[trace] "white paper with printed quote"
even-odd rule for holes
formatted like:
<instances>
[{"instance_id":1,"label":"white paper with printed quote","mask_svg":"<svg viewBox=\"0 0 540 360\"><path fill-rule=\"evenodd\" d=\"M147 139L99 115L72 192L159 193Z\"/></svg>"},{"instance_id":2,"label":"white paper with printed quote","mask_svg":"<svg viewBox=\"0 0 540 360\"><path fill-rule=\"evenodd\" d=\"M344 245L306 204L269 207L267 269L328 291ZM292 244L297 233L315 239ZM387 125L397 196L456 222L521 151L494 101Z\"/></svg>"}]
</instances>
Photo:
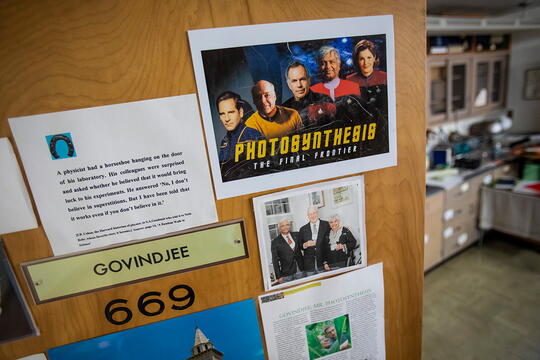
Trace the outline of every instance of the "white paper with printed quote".
<instances>
[{"instance_id":1,"label":"white paper with printed quote","mask_svg":"<svg viewBox=\"0 0 540 360\"><path fill-rule=\"evenodd\" d=\"M173 232L218 221L195 94L180 96L8 119L10 124L43 225L55 255L59 255Z\"/></svg>"}]
</instances>

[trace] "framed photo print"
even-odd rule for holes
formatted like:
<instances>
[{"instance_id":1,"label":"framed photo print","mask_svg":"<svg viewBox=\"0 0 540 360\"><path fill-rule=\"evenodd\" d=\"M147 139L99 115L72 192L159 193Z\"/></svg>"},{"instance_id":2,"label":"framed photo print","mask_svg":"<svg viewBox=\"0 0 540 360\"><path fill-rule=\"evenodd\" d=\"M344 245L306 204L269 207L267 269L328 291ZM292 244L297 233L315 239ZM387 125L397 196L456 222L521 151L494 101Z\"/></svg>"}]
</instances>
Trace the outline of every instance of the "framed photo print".
<instances>
[{"instance_id":1,"label":"framed photo print","mask_svg":"<svg viewBox=\"0 0 540 360\"><path fill-rule=\"evenodd\" d=\"M325 206L324 205L324 195L322 191L315 191L309 194L310 204L314 206L321 207Z\"/></svg>"},{"instance_id":2,"label":"framed photo print","mask_svg":"<svg viewBox=\"0 0 540 360\"><path fill-rule=\"evenodd\" d=\"M540 99L540 68L533 68L535 69L530 69L526 71L525 75L524 94L524 98L527 100L536 100Z\"/></svg>"},{"instance_id":3,"label":"framed photo print","mask_svg":"<svg viewBox=\"0 0 540 360\"><path fill-rule=\"evenodd\" d=\"M350 203L352 200L352 195L349 187L345 186L341 187L335 188L332 191L332 196L333 202L335 206L341 206Z\"/></svg>"},{"instance_id":4,"label":"framed photo print","mask_svg":"<svg viewBox=\"0 0 540 360\"><path fill-rule=\"evenodd\" d=\"M254 198L253 202L265 290L271 290L365 266L367 261L364 212L364 190L363 175L294 189ZM337 202L333 201L313 203L314 193L316 198L335 198L336 188L339 194L347 194L347 202Z\"/></svg>"}]
</instances>

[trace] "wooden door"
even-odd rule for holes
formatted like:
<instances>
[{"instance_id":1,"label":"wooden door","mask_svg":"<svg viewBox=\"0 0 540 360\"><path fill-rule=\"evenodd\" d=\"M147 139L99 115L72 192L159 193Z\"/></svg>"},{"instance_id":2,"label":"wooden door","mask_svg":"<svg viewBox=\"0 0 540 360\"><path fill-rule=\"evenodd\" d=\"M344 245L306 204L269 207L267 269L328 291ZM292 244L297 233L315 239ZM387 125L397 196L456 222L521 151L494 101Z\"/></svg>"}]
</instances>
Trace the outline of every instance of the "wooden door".
<instances>
[{"instance_id":1,"label":"wooden door","mask_svg":"<svg viewBox=\"0 0 540 360\"><path fill-rule=\"evenodd\" d=\"M398 166L366 173L366 228L369 264L384 262L386 348L388 359L419 359L421 355L421 332L423 269L423 250L425 118L425 1L378 0L329 2L322 0L229 1L225 0L184 0L174 1L134 0L130 1L108 0L81 1L61 0L7 0L0 3L1 25L0 30L0 135L13 139L6 119L13 117L192 93L196 90L186 31L192 29L303 20L390 14L394 15L396 58ZM218 201L217 206L220 221L244 217L250 255L248 259L118 287L38 305L33 304L19 268L19 263L51 256L52 252L42 226L37 229L4 235L7 251L42 335L0 345L0 359L10 359L45 351L50 348L178 316L177 312L169 309L155 317L136 316L126 325L117 326L107 322L103 314L106 304L113 299L123 298L135 304L140 295L151 290L165 293L176 284L190 284L197 294L197 301L186 313L195 312L261 295L263 287L251 198L259 193Z\"/></svg>"}]
</instances>

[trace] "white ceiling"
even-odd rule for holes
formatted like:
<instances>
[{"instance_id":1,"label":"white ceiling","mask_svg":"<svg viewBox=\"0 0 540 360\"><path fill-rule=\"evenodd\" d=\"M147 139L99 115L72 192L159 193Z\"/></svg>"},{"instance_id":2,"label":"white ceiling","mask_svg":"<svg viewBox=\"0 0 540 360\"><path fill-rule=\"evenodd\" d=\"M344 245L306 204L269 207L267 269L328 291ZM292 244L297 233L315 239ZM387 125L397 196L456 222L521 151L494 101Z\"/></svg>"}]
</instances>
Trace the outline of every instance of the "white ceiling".
<instances>
[{"instance_id":1,"label":"white ceiling","mask_svg":"<svg viewBox=\"0 0 540 360\"><path fill-rule=\"evenodd\" d=\"M530 9L534 7L540 6L540 0L427 0L427 9L428 15L455 16L467 16L490 17L496 17L511 14L509 13L521 12L525 9Z\"/></svg>"},{"instance_id":2,"label":"white ceiling","mask_svg":"<svg viewBox=\"0 0 540 360\"><path fill-rule=\"evenodd\" d=\"M540 0L427 0L428 15L427 24L428 33L444 33L460 31L487 32L510 32L528 30L540 30Z\"/></svg>"}]
</instances>

